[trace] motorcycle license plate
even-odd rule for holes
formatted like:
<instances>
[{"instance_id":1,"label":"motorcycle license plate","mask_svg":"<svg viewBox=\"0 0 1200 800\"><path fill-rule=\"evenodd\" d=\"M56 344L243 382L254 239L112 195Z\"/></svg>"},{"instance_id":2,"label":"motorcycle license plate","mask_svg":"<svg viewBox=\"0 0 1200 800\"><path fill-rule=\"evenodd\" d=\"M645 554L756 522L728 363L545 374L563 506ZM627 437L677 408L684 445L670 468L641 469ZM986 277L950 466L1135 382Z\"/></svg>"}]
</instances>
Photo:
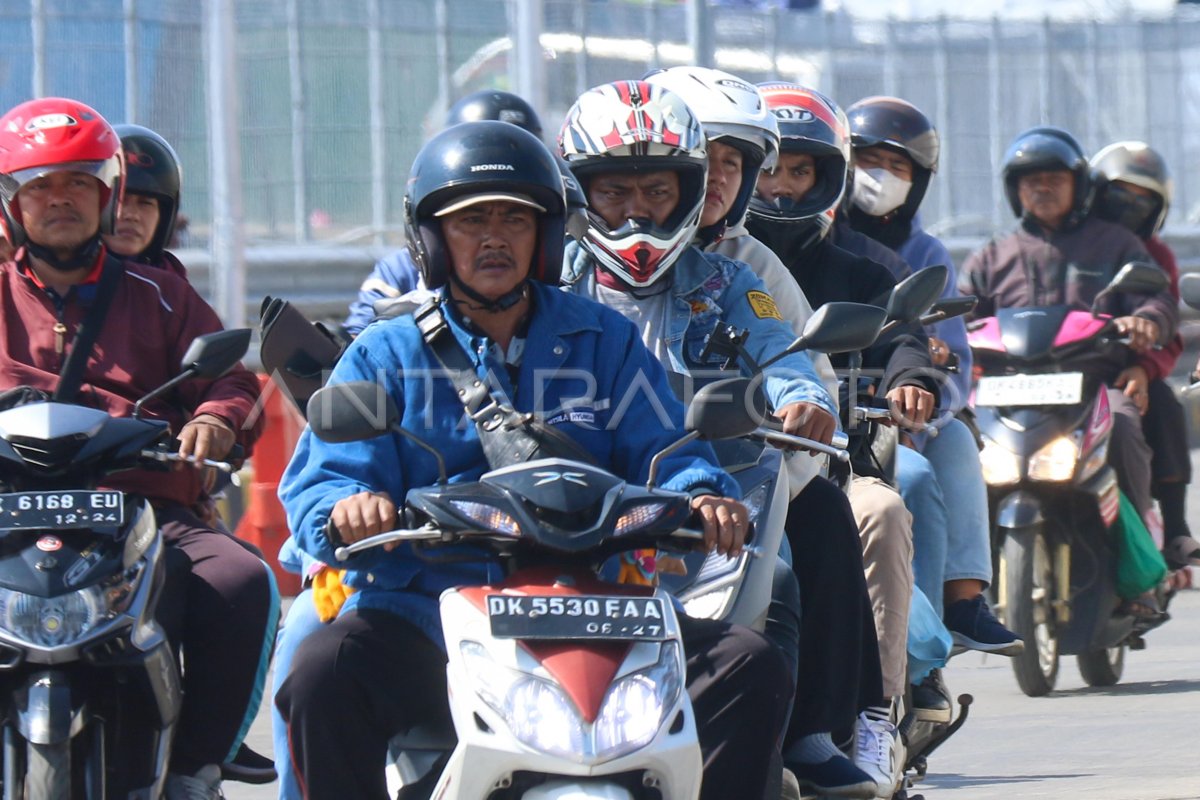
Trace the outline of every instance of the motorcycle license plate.
<instances>
[{"instance_id":1,"label":"motorcycle license plate","mask_svg":"<svg viewBox=\"0 0 1200 800\"><path fill-rule=\"evenodd\" d=\"M116 491L74 490L70 491L43 491L0 494L0 529L60 529L119 526L124 523L124 508L122 492Z\"/></svg>"},{"instance_id":2,"label":"motorcycle license plate","mask_svg":"<svg viewBox=\"0 0 1200 800\"><path fill-rule=\"evenodd\" d=\"M494 594L486 596L492 635L497 638L578 640L583 639L634 640L660 641L667 639L663 601L659 598L619 596L518 596Z\"/></svg>"},{"instance_id":3,"label":"motorcycle license plate","mask_svg":"<svg viewBox=\"0 0 1200 800\"><path fill-rule=\"evenodd\" d=\"M1082 402L1083 372L1064 373L1027 375L987 376L980 379L976 388L975 405L1005 407L1057 405L1073 405Z\"/></svg>"}]
</instances>

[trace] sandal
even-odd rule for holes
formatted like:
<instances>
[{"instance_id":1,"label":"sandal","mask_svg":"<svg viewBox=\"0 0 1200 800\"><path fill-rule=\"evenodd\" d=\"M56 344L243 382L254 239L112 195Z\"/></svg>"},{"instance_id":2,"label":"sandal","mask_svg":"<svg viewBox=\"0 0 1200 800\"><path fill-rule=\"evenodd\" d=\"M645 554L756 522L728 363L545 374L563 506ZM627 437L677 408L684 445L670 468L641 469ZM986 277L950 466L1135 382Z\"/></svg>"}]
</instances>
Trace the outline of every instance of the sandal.
<instances>
[{"instance_id":1,"label":"sandal","mask_svg":"<svg viewBox=\"0 0 1200 800\"><path fill-rule=\"evenodd\" d=\"M1116 609L1116 614L1131 616L1143 621L1154 621L1166 615L1160 608L1153 592L1148 592L1136 598L1124 600Z\"/></svg>"}]
</instances>

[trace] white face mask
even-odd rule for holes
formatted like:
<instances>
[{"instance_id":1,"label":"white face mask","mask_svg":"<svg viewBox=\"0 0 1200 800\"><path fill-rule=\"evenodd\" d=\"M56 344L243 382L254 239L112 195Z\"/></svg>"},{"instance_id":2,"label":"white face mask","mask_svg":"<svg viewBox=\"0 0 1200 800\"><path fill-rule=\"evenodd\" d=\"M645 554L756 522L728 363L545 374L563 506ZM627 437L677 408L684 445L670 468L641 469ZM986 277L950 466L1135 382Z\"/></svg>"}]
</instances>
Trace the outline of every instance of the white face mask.
<instances>
[{"instance_id":1,"label":"white face mask","mask_svg":"<svg viewBox=\"0 0 1200 800\"><path fill-rule=\"evenodd\" d=\"M869 216L883 217L901 206L907 198L912 182L897 177L885 168L879 167L866 169L855 167L855 176L852 199L855 205Z\"/></svg>"}]
</instances>

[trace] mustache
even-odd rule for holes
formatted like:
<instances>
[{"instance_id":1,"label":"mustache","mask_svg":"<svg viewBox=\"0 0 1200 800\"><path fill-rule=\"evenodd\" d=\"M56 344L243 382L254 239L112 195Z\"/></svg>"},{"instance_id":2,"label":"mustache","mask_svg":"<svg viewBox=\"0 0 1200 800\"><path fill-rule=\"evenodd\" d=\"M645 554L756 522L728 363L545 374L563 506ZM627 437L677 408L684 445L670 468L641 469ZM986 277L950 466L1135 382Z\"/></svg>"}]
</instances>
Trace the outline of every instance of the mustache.
<instances>
[{"instance_id":1,"label":"mustache","mask_svg":"<svg viewBox=\"0 0 1200 800\"><path fill-rule=\"evenodd\" d=\"M494 265L499 265L512 267L516 266L515 260L512 255L504 251L492 251L480 255L475 259L475 268L481 268Z\"/></svg>"}]
</instances>

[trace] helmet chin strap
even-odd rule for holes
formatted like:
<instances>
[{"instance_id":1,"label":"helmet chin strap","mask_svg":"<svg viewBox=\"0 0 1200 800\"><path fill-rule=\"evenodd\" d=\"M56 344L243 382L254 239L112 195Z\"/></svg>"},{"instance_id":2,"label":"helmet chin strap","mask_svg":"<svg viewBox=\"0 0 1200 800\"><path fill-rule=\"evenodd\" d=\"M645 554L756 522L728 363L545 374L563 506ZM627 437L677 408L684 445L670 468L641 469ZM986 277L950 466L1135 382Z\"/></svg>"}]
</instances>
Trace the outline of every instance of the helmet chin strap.
<instances>
[{"instance_id":1,"label":"helmet chin strap","mask_svg":"<svg viewBox=\"0 0 1200 800\"><path fill-rule=\"evenodd\" d=\"M494 300L483 296L460 280L452 269L449 275L449 280L473 302L458 300L453 301L466 306L473 311L483 311L489 313L501 313L511 308L525 298L528 292L529 278L525 279L508 292Z\"/></svg>"},{"instance_id":2,"label":"helmet chin strap","mask_svg":"<svg viewBox=\"0 0 1200 800\"><path fill-rule=\"evenodd\" d=\"M51 250L31 240L25 242L26 251L31 255L56 270L62 272L71 272L94 265L102 245L101 235L97 232L94 236L79 247L72 256L66 259L61 259Z\"/></svg>"}]
</instances>

